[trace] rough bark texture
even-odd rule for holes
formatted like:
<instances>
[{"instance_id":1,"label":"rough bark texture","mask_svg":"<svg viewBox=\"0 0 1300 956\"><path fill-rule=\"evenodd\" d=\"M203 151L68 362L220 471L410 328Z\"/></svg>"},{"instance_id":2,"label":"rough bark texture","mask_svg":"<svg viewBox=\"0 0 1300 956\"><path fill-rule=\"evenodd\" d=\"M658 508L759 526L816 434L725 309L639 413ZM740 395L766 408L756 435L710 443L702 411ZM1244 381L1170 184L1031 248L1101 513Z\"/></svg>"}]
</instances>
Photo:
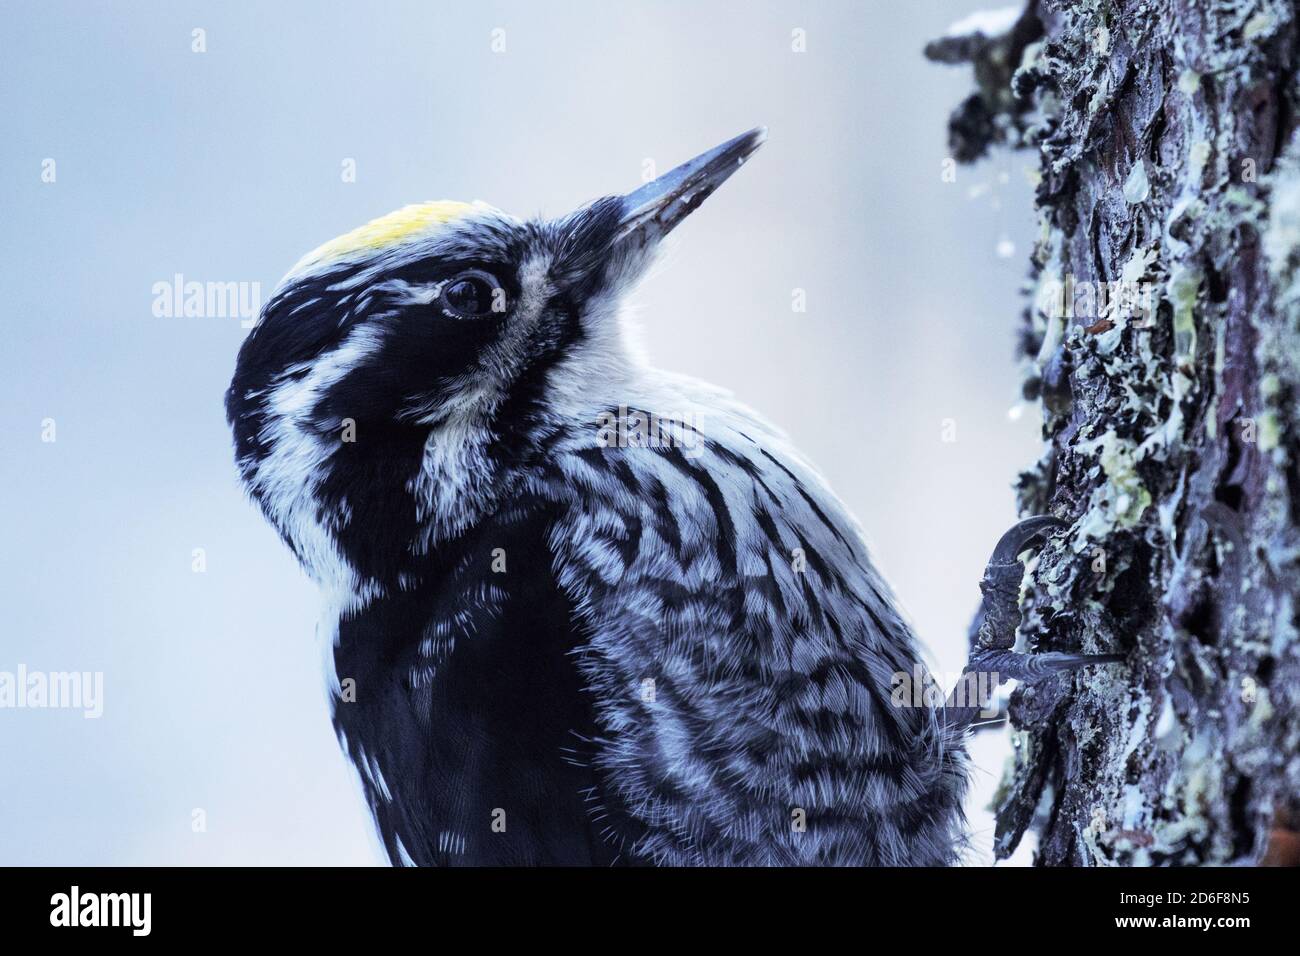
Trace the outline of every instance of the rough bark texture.
<instances>
[{"instance_id":1,"label":"rough bark texture","mask_svg":"<svg viewBox=\"0 0 1300 956\"><path fill-rule=\"evenodd\" d=\"M1036 649L1125 652L1128 662L1018 690L1011 705L1015 751L999 796L996 852L1007 856L1031 827L1038 835L1037 862L1047 865L1210 864L1259 861L1277 822L1295 818L1300 791L1300 472L1300 146L1291 146L1297 119L1297 10L1290 0L1032 0L1013 28L996 36L945 37L926 50L934 60L974 62L978 90L953 114L952 156L968 162L995 146L1029 147L1039 152L1038 208L1041 227L1021 326L1027 396L1043 401L1045 453L1019 480L1022 513L1053 513L1074 523L1069 534L1050 543L1026 571L1021 636Z\"/></svg>"}]
</instances>

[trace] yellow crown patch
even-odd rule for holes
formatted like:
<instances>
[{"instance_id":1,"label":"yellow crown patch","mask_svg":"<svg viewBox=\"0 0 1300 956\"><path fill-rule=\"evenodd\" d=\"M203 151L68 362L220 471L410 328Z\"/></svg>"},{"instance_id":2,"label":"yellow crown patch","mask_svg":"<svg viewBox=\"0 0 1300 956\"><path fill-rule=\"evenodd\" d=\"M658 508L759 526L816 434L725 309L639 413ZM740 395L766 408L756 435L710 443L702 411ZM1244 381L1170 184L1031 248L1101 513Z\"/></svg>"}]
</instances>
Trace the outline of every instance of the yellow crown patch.
<instances>
[{"instance_id":1,"label":"yellow crown patch","mask_svg":"<svg viewBox=\"0 0 1300 956\"><path fill-rule=\"evenodd\" d=\"M356 253L376 251L402 242L416 234L463 217L476 208L474 204L449 200L440 200L408 205L373 220L351 231L326 242L302 258L290 271L291 275L313 265L346 258Z\"/></svg>"}]
</instances>

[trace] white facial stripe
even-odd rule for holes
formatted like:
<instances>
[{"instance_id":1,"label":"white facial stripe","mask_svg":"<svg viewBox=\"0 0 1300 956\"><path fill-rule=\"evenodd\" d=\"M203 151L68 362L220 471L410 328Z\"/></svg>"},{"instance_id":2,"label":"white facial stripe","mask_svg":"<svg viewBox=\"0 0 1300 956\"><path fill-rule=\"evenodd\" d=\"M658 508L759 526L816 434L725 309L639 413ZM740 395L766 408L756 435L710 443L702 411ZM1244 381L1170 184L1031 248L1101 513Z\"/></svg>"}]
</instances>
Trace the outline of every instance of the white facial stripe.
<instances>
[{"instance_id":1,"label":"white facial stripe","mask_svg":"<svg viewBox=\"0 0 1300 956\"><path fill-rule=\"evenodd\" d=\"M383 331L374 325L360 325L336 348L308 366L291 367L269 391L267 404L270 414L260 439L270 449L248 482L276 523L293 542L303 564L320 585L328 601L345 610L363 605L383 592L376 582L363 581L339 550L333 533L346 523L346 514L322 515L316 494L326 473L326 464L339 437L320 436L311 428L305 419L326 391L382 347ZM288 377L305 371L301 378Z\"/></svg>"},{"instance_id":2,"label":"white facial stripe","mask_svg":"<svg viewBox=\"0 0 1300 956\"><path fill-rule=\"evenodd\" d=\"M371 287L367 294L374 292L387 293L389 301L397 305L430 305L436 300L446 282L442 281L432 283L414 284L398 279L390 279Z\"/></svg>"}]
</instances>

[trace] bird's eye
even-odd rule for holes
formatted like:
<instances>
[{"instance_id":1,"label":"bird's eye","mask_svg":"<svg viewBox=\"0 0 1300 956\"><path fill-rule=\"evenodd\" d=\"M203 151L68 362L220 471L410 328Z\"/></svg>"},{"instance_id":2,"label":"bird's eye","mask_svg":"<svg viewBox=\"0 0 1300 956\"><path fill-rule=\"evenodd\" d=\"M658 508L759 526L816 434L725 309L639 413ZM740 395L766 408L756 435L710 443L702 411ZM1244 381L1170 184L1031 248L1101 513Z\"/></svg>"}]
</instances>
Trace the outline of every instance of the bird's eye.
<instances>
[{"instance_id":1,"label":"bird's eye","mask_svg":"<svg viewBox=\"0 0 1300 956\"><path fill-rule=\"evenodd\" d=\"M455 276L446 282L439 297L441 308L449 317L462 319L477 318L506 312L506 292L493 276L480 270L469 270Z\"/></svg>"}]
</instances>

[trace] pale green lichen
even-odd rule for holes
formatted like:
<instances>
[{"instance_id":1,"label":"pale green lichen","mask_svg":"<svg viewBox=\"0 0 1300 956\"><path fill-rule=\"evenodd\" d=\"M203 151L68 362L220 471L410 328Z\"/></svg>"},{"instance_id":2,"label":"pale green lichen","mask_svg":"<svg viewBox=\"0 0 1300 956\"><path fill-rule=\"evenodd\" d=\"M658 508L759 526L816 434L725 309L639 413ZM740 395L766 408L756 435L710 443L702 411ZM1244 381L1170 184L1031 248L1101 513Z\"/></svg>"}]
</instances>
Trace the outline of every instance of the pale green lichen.
<instances>
[{"instance_id":1,"label":"pale green lichen","mask_svg":"<svg viewBox=\"0 0 1300 956\"><path fill-rule=\"evenodd\" d=\"M1152 502L1151 494L1136 471L1137 451L1130 442L1120 438L1113 430L1108 430L1098 438L1079 444L1076 449L1084 454L1098 454L1100 465L1109 483L1094 490L1088 513L1093 525L1088 531L1088 537L1099 540L1115 529L1129 528L1137 525L1146 509Z\"/></svg>"},{"instance_id":2,"label":"pale green lichen","mask_svg":"<svg viewBox=\"0 0 1300 956\"><path fill-rule=\"evenodd\" d=\"M1260 415L1257 422L1257 441L1262 451L1271 451L1279 446L1282 434L1282 428L1276 411L1268 410Z\"/></svg>"},{"instance_id":3,"label":"pale green lichen","mask_svg":"<svg viewBox=\"0 0 1300 956\"><path fill-rule=\"evenodd\" d=\"M1194 315L1196 303L1203 277L1199 269L1180 263L1174 267L1167 284L1166 293L1173 308L1173 322L1175 354L1180 361L1190 361L1196 354L1196 327Z\"/></svg>"},{"instance_id":4,"label":"pale green lichen","mask_svg":"<svg viewBox=\"0 0 1300 956\"><path fill-rule=\"evenodd\" d=\"M1199 181L1211 156L1212 150L1211 144L1207 141L1201 140L1191 144L1188 157L1189 175L1193 182Z\"/></svg>"},{"instance_id":5,"label":"pale green lichen","mask_svg":"<svg viewBox=\"0 0 1300 956\"><path fill-rule=\"evenodd\" d=\"M1104 303L1089 324L1029 308L1025 370L1030 376L1065 373L1042 391L1047 452L1021 484L1020 503L1028 510L1067 509L1077 520L1068 548L1047 549L1024 583L1035 584L1022 629L1047 646L1130 651L1127 669L1102 668L1071 678L1061 718L1025 728L999 794L999 853L1011 849L1019 829L1041 827L1040 861L1148 864L1245 862L1261 847L1252 841L1286 781L1300 794L1300 732L1296 726L1295 667L1297 610L1286 589L1300 562L1288 482L1300 404L1300 147L1272 171L1250 116L1271 116L1284 134L1294 123L1287 102L1297 57L1290 44L1264 41L1294 35L1295 10L1289 0L1206 0L1192 26L1163 3L1053 2L1045 40L1023 53L1017 78L1035 105L1011 118L1042 151L1039 238L1033 255L1040 286L1070 273L1148 285L1157 300L1139 321ZM1244 705L1227 688L1271 672L1271 691ZM1248 258L1253 234L1262 236L1269 274L1262 282ZM1214 633L1201 633L1201 616L1183 617L1204 598L1213 606ZM1250 508L1239 508L1215 491L1244 481ZM1240 353L1243 336L1258 343L1254 364ZM1080 241L1084 221L1092 231L1090 248ZM1106 564L1088 569L1098 548Z\"/></svg>"},{"instance_id":6,"label":"pale green lichen","mask_svg":"<svg viewBox=\"0 0 1300 956\"><path fill-rule=\"evenodd\" d=\"M1221 748L1217 733L1208 729L1204 729L1195 736L1182 753L1180 764L1181 772L1173 777L1165 791L1163 803L1168 816L1154 827L1155 848L1165 855L1176 856L1185 850L1187 843L1205 839L1210 829L1210 824L1205 815L1206 808L1222 790L1221 767L1217 756Z\"/></svg>"},{"instance_id":7,"label":"pale green lichen","mask_svg":"<svg viewBox=\"0 0 1300 956\"><path fill-rule=\"evenodd\" d=\"M1248 20L1244 28L1244 36L1248 41L1271 33L1276 25L1275 19L1269 12L1260 12Z\"/></svg>"}]
</instances>

